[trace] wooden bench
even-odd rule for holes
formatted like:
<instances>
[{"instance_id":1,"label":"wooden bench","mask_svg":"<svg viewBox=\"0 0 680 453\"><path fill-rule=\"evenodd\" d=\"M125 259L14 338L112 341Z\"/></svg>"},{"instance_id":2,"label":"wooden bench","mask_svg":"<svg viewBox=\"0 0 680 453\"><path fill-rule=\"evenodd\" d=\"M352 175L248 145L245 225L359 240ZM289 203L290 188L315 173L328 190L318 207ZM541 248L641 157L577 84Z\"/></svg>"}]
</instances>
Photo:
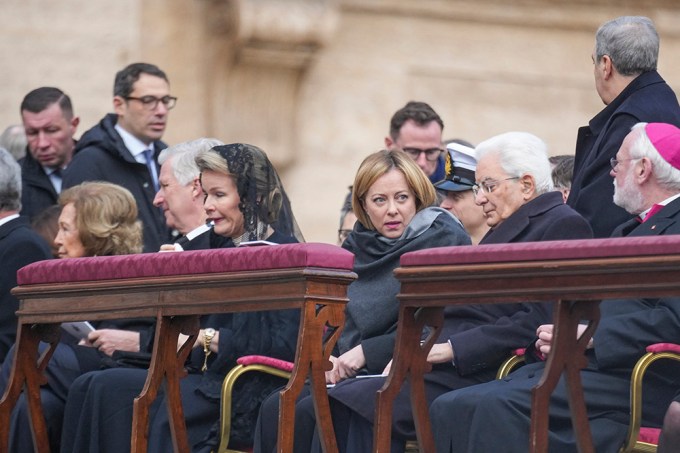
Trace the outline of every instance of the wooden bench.
<instances>
[{"instance_id":1,"label":"wooden bench","mask_svg":"<svg viewBox=\"0 0 680 453\"><path fill-rule=\"evenodd\" d=\"M438 248L405 254L401 259L401 267L394 272L401 283L399 320L393 365L389 377L377 396L374 438L374 451L388 453L390 448L392 402L407 376L411 381L411 397L418 439L421 453L435 451L424 392L423 376L430 368L426 361L427 354L438 335L443 321L443 306L453 304L554 301L555 342L542 378L532 393L532 415L532 419L530 444L532 452L547 452L548 408L550 395L563 372L569 384L572 419L578 439L579 452L594 452L583 397L579 371L585 364L584 351L599 321L599 301L603 299L629 297L652 297L680 295L680 236L656 236L651 237L579 240ZM580 320L589 320L589 326L581 338L577 339L576 329ZM434 329L422 345L419 340L425 326Z\"/></svg>"},{"instance_id":2,"label":"wooden bench","mask_svg":"<svg viewBox=\"0 0 680 453\"><path fill-rule=\"evenodd\" d=\"M9 384L0 402L0 451L6 451L11 411L23 387L28 400L36 452L49 452L46 429L41 407L39 386L46 381L43 372L59 339L61 322L138 317L155 317L157 322L151 365L143 391L135 401L131 449L136 453L146 452L149 408L165 380L175 452L189 452L178 382L184 374L183 366L198 333L200 315L213 313L298 308L302 311L294 370L287 386L281 393L278 452L291 451L293 443L295 401L307 377L311 379L316 408L320 418L322 443L326 452L337 452L326 391L324 371L330 368L329 355L342 329L348 286L357 276L352 271L354 255L336 246L308 243L234 249L225 249L42 261L22 268L18 274L19 286L12 291L20 300L16 352ZM325 325L337 327L334 336L323 346L322 337ZM41 340L51 345L42 357L38 357L38 345ZM180 332L191 336L177 352L177 341Z\"/></svg>"}]
</instances>

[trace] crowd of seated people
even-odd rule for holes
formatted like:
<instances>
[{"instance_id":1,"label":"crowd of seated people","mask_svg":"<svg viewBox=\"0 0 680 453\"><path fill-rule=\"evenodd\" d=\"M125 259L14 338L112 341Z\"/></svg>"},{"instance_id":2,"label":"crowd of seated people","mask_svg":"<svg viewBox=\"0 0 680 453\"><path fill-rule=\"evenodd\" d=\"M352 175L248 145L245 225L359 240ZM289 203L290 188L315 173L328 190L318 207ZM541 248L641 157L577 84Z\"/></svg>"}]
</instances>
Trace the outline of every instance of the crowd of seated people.
<instances>
[{"instance_id":1,"label":"crowd of seated people","mask_svg":"<svg viewBox=\"0 0 680 453\"><path fill-rule=\"evenodd\" d=\"M459 139L442 144L443 119L426 102L409 102L392 116L384 150L369 154L359 167L341 210L337 244L355 254L354 270L359 278L349 286L345 325L326 374L336 439L341 452L371 451L376 393L390 369L397 324L399 284L392 272L405 252L436 247L598 237L675 234L680 184L680 110L674 94L656 71L659 38L649 18L625 16L605 23L597 32L593 59L597 93L607 106L580 131L575 156L565 156L551 168L545 143L531 133L513 132L493 136L474 147ZM0 393L11 373L18 301L10 294L19 267L43 259L234 247L252 241L291 243L304 241L282 183L264 151L253 145L200 139L169 147L161 141L169 113L176 103L166 74L153 64L133 63L115 74L113 111L76 141L74 135L79 123L69 97L57 88L41 87L26 95L20 109L27 142L20 164L0 147L0 256L6 271L2 278ZM549 303L511 303L446 308L444 330L427 357L434 369L424 377L438 452L527 451L531 390L546 362L530 363L500 382L493 379L497 368L513 349L529 345L528 362L550 353L552 334ZM47 384L40 390L52 451L117 452L130 449L132 404L145 382L155 320L133 319L94 323L93 330L76 339L66 333L46 370ZM680 341L680 301L670 299L602 302L602 319L588 351L588 366L582 374L596 451L617 451L623 443L627 422L630 369L648 343ZM300 313L284 311L204 315L180 386L191 451L207 453L217 448L221 381L240 355L259 354L294 360ZM279 385L276 378L254 375L237 384L229 446L269 453L276 449ZM656 371L654 389L645 399L644 423L663 428L659 451L672 452L680 432L679 370L670 366ZM550 451L575 451L574 435L563 385L550 405ZM311 398L306 388L296 405L295 452L321 451ZM416 436L407 383L398 395L393 416L392 452L399 452ZM10 429L10 451L32 451L33 444L26 401L22 397L13 411ZM172 451L167 411L153 410L149 432L149 452ZM153 407L164 407L163 394Z\"/></svg>"}]
</instances>

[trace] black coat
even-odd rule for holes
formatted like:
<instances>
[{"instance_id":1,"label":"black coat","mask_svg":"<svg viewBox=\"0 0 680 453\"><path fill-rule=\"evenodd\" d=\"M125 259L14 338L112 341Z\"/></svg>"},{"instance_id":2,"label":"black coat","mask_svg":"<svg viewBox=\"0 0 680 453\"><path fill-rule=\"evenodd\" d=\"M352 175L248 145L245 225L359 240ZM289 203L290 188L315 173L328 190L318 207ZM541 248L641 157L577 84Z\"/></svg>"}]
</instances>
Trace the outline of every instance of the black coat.
<instances>
[{"instance_id":1,"label":"black coat","mask_svg":"<svg viewBox=\"0 0 680 453\"><path fill-rule=\"evenodd\" d=\"M170 233L161 210L152 205L155 194L152 178L145 164L137 162L125 145L121 137L114 128L118 117L114 114L108 114L95 126L83 134L76 146L76 154L63 174L63 189L88 181L105 181L121 185L130 191L137 202L138 216L143 224L143 232L144 252L157 252L162 244L170 242ZM166 145L160 141L154 142L155 159Z\"/></svg>"},{"instance_id":2,"label":"black coat","mask_svg":"<svg viewBox=\"0 0 680 453\"><path fill-rule=\"evenodd\" d=\"M591 228L581 215L564 203L560 192L553 191L540 195L522 206L508 218L496 227L490 230L480 242L480 244L490 244L507 243L590 238L593 234Z\"/></svg>"},{"instance_id":3,"label":"black coat","mask_svg":"<svg viewBox=\"0 0 680 453\"><path fill-rule=\"evenodd\" d=\"M591 120L588 126L581 127L578 132L576 147L573 180L567 203L589 221L593 229L595 237L609 237L616 227L631 217L627 212L613 203L613 184L610 174L610 158L614 157L632 126L639 122L665 122L680 126L680 108L675 94L655 70L639 75L610 104Z\"/></svg>"},{"instance_id":4,"label":"black coat","mask_svg":"<svg viewBox=\"0 0 680 453\"><path fill-rule=\"evenodd\" d=\"M33 158L27 147L25 157L19 161L21 166L22 184L22 206L21 215L31 219L36 215L58 202L58 195L48 176L38 161Z\"/></svg>"},{"instance_id":5,"label":"black coat","mask_svg":"<svg viewBox=\"0 0 680 453\"><path fill-rule=\"evenodd\" d=\"M680 234L680 225L677 223L680 218L680 197L672 201L643 223L640 223L638 215L616 228L611 237L619 237L631 235L638 236L652 236L670 234Z\"/></svg>"},{"instance_id":6,"label":"black coat","mask_svg":"<svg viewBox=\"0 0 680 453\"><path fill-rule=\"evenodd\" d=\"M16 340L17 319L15 313L19 306L19 301L9 291L17 285L16 274L19 269L33 262L52 258L51 250L42 238L33 231L25 218L21 217L10 221L0 226L0 261L2 268L0 275L0 365L4 360L7 353Z\"/></svg>"}]
</instances>

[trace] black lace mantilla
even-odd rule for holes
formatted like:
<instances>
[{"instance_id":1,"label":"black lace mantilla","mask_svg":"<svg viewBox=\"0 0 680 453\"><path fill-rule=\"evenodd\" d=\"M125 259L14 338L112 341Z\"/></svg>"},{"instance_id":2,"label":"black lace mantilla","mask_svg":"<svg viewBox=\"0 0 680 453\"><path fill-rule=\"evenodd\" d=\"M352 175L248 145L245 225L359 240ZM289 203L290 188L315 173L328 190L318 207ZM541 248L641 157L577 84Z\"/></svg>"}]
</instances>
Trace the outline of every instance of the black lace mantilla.
<instances>
[{"instance_id":1,"label":"black lace mantilla","mask_svg":"<svg viewBox=\"0 0 680 453\"><path fill-rule=\"evenodd\" d=\"M300 243L304 240L293 215L289 200L281 183L279 176L264 151L255 146L241 143L236 143L216 147L212 149L217 152L226 160L230 173L235 175L237 190L241 201L239 207L244 216L244 223L245 235L238 239L242 241L250 241L266 239L269 224L276 231L284 235L297 238Z\"/></svg>"}]
</instances>

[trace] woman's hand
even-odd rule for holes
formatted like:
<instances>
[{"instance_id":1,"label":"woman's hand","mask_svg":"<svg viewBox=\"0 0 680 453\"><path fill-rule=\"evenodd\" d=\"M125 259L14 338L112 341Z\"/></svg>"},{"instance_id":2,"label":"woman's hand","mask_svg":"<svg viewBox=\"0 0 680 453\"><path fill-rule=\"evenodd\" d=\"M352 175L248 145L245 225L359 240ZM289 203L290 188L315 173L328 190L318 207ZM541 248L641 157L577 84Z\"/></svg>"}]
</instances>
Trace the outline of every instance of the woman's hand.
<instances>
[{"instance_id":1,"label":"woman's hand","mask_svg":"<svg viewBox=\"0 0 680 453\"><path fill-rule=\"evenodd\" d=\"M326 381L330 384L335 384L340 381L356 375L358 371L365 366L366 360L361 345L358 345L336 358L331 356L330 360L333 364L333 370L326 372Z\"/></svg>"},{"instance_id":2,"label":"woman's hand","mask_svg":"<svg viewBox=\"0 0 680 453\"><path fill-rule=\"evenodd\" d=\"M86 338L81 340L79 344L96 348L105 354L111 356L115 350L135 352L139 352L140 348L140 332L112 329L102 329L90 332Z\"/></svg>"},{"instance_id":3,"label":"woman's hand","mask_svg":"<svg viewBox=\"0 0 680 453\"><path fill-rule=\"evenodd\" d=\"M382 372L382 375L387 376L389 373L390 372L393 361L393 359L391 359L386 366Z\"/></svg>"},{"instance_id":4,"label":"woman's hand","mask_svg":"<svg viewBox=\"0 0 680 453\"><path fill-rule=\"evenodd\" d=\"M337 366L338 361L337 357L330 355L329 360L333 366L331 370L325 372L325 378L327 384L335 384L340 381L340 378L338 370L338 364Z\"/></svg>"},{"instance_id":5,"label":"woman's hand","mask_svg":"<svg viewBox=\"0 0 680 453\"><path fill-rule=\"evenodd\" d=\"M203 350L205 340L204 329L200 329L198 333L197 337L194 343L191 347L191 349L199 347ZM219 348L219 330L216 330L215 334L211 340L210 349L212 352L217 353ZM182 347L189 337L189 336L180 333L178 337L177 349L178 351Z\"/></svg>"}]
</instances>

